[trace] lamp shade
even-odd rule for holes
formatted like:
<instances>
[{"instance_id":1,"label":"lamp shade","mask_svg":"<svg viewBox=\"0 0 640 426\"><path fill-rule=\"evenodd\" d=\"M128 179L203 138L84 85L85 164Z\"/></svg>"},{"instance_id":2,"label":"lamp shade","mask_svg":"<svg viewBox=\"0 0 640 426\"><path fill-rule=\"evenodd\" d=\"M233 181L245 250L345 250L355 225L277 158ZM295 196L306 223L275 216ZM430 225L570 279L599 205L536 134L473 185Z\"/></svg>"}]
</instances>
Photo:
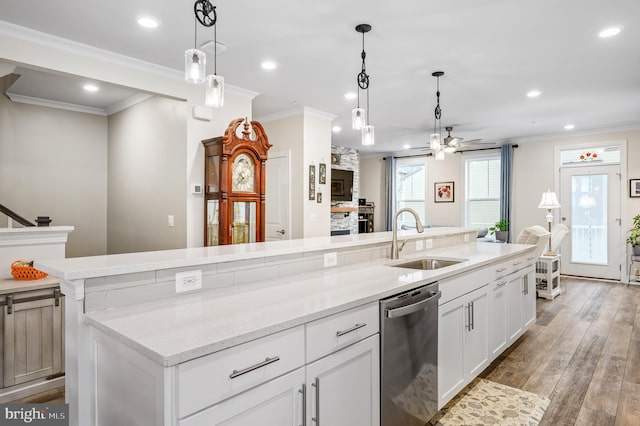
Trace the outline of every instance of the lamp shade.
<instances>
[{"instance_id":1,"label":"lamp shade","mask_svg":"<svg viewBox=\"0 0 640 426\"><path fill-rule=\"evenodd\" d=\"M556 209L561 207L558 200L555 192L549 190L543 193L541 200L537 208L552 209Z\"/></svg>"},{"instance_id":2,"label":"lamp shade","mask_svg":"<svg viewBox=\"0 0 640 426\"><path fill-rule=\"evenodd\" d=\"M224 78L221 76L212 74L207 76L205 91L205 105L218 108L224 106Z\"/></svg>"},{"instance_id":3,"label":"lamp shade","mask_svg":"<svg viewBox=\"0 0 640 426\"><path fill-rule=\"evenodd\" d=\"M206 53L198 49L189 49L185 51L185 80L197 84L204 83L206 78L205 72L206 68Z\"/></svg>"},{"instance_id":4,"label":"lamp shade","mask_svg":"<svg viewBox=\"0 0 640 426\"><path fill-rule=\"evenodd\" d=\"M364 128L365 124L365 110L359 107L352 110L352 128L355 130L361 130Z\"/></svg>"},{"instance_id":5,"label":"lamp shade","mask_svg":"<svg viewBox=\"0 0 640 426\"><path fill-rule=\"evenodd\" d=\"M430 149L434 150L438 150L440 147L440 135L437 133L435 133L430 135Z\"/></svg>"},{"instance_id":6,"label":"lamp shade","mask_svg":"<svg viewBox=\"0 0 640 426\"><path fill-rule=\"evenodd\" d=\"M374 126L370 125L366 125L362 130L362 145L368 146L373 145L374 145Z\"/></svg>"}]
</instances>

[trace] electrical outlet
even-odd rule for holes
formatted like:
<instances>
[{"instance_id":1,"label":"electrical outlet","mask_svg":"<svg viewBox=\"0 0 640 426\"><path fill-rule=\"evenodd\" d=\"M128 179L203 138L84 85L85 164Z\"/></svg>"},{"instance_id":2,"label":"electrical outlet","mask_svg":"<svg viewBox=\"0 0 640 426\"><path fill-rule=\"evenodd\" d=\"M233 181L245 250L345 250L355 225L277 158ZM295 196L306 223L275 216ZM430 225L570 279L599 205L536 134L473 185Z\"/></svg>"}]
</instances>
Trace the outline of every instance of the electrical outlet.
<instances>
[{"instance_id":1,"label":"electrical outlet","mask_svg":"<svg viewBox=\"0 0 640 426\"><path fill-rule=\"evenodd\" d=\"M200 289L202 288L202 270L195 270L193 271L189 271L176 273L176 292L178 293Z\"/></svg>"},{"instance_id":2,"label":"electrical outlet","mask_svg":"<svg viewBox=\"0 0 640 426\"><path fill-rule=\"evenodd\" d=\"M464 237L464 242L468 242L469 240L469 234L465 234Z\"/></svg>"},{"instance_id":3,"label":"electrical outlet","mask_svg":"<svg viewBox=\"0 0 640 426\"><path fill-rule=\"evenodd\" d=\"M168 226L170 227L174 227L174 216L172 215L168 215Z\"/></svg>"},{"instance_id":4,"label":"electrical outlet","mask_svg":"<svg viewBox=\"0 0 640 426\"><path fill-rule=\"evenodd\" d=\"M426 249L430 249L433 248L433 240L431 239L426 239L425 242Z\"/></svg>"},{"instance_id":5,"label":"electrical outlet","mask_svg":"<svg viewBox=\"0 0 640 426\"><path fill-rule=\"evenodd\" d=\"M337 264L337 252L332 252L328 253L324 253L324 268L329 267L336 266Z\"/></svg>"},{"instance_id":6,"label":"electrical outlet","mask_svg":"<svg viewBox=\"0 0 640 426\"><path fill-rule=\"evenodd\" d=\"M417 240L416 241L416 251L420 251L424 249L424 241L421 239Z\"/></svg>"}]
</instances>

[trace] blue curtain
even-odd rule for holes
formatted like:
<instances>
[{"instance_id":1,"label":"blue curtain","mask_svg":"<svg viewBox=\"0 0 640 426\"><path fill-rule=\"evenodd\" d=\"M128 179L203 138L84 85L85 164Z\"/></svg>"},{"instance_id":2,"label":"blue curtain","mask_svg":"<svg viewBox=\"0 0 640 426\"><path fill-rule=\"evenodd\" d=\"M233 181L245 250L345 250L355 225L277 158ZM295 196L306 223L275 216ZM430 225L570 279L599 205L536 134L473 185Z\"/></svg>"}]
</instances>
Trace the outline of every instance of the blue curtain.
<instances>
[{"instance_id":1,"label":"blue curtain","mask_svg":"<svg viewBox=\"0 0 640 426\"><path fill-rule=\"evenodd\" d=\"M396 171L396 158L392 156L387 156L385 159L385 187L386 203L385 207L386 221L386 230L391 231L393 226L392 221L395 213L396 199L396 185L395 181Z\"/></svg>"},{"instance_id":2,"label":"blue curtain","mask_svg":"<svg viewBox=\"0 0 640 426\"><path fill-rule=\"evenodd\" d=\"M500 196L500 218L503 218L507 220L509 224L509 232L508 243L511 239L512 204L512 188L513 166L513 155L514 149L512 144L506 144L501 146L501 173Z\"/></svg>"}]
</instances>

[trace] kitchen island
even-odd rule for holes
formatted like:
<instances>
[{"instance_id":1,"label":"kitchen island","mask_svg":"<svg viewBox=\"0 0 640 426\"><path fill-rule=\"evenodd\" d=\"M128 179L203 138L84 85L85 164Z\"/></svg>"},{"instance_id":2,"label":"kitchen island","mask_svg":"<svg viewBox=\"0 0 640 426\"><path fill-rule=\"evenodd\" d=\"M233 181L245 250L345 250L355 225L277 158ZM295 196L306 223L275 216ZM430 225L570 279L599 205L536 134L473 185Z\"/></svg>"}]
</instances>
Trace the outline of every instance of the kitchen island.
<instances>
[{"instance_id":1,"label":"kitchen island","mask_svg":"<svg viewBox=\"0 0 640 426\"><path fill-rule=\"evenodd\" d=\"M377 317L336 343L333 349L307 347L314 325L345 317L362 315L369 318L377 308L378 300L429 282L453 280L451 285L441 285L443 303L455 299L465 292L455 278L513 260L533 265L533 246L483 243L475 243L475 230L456 228L432 228L421 234L407 233L398 237L409 240L400 261L389 260L391 233L382 233L208 248L191 249L39 262L36 266L59 278L67 301L66 321L67 393L72 424L93 425L123 419L114 417L114 404L118 404L118 410L144 424L156 425L197 424L203 412L222 410L223 403L252 395L247 390L261 383L282 382L300 369L330 358L333 350L363 346L370 364L378 361L377 346ZM201 396L208 390L187 384L202 375L202 363L215 366L224 364L225 353L241 361L245 346L250 354L260 347L261 341L285 350L273 365L264 369L260 380L240 378L245 383L229 385L220 395ZM390 266L409 258L425 256L458 259L462 262L437 270L415 270ZM202 289L176 293L176 273L201 273ZM378 389L369 389L373 401ZM379 382L372 376L371 388ZM291 415L297 422L301 412ZM421 246L434 247L427 250L417 250ZM317 358L309 359L310 354L318 352ZM335 260L336 266L324 267Z\"/></svg>"}]
</instances>

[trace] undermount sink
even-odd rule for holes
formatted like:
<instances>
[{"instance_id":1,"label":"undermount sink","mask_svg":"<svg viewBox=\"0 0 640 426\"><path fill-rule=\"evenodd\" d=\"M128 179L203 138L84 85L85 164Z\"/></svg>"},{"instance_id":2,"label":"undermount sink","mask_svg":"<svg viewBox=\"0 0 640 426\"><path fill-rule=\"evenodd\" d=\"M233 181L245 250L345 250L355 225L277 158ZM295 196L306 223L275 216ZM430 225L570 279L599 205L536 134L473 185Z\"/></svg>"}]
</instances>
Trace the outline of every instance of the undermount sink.
<instances>
[{"instance_id":1,"label":"undermount sink","mask_svg":"<svg viewBox=\"0 0 640 426\"><path fill-rule=\"evenodd\" d=\"M390 266L395 267L415 269L426 270L434 270L454 265L462 262L466 260L460 259L449 259L427 258L422 258L403 263L390 265Z\"/></svg>"}]
</instances>

